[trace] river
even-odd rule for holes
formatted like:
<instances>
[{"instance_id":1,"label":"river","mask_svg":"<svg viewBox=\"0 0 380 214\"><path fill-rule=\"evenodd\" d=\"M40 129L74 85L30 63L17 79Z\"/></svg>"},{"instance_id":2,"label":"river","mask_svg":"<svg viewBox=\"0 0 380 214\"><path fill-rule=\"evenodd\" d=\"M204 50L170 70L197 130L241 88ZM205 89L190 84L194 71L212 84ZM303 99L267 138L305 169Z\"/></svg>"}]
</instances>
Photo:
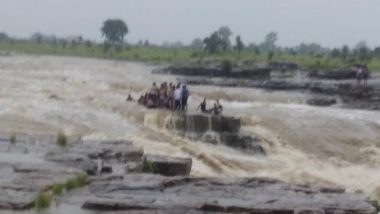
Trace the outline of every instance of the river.
<instances>
[{"instance_id":1,"label":"river","mask_svg":"<svg viewBox=\"0 0 380 214\"><path fill-rule=\"evenodd\" d=\"M223 88L211 86L190 86L189 112L195 112L197 105L205 97L211 101L219 98L225 109L224 114L240 117L243 121L243 131L264 139L267 156L256 156L226 147L210 145L181 138L165 130L165 118L171 113L164 110L148 110L139 106L134 102L125 102L126 97L130 93L135 99L151 87L152 82L175 82L175 76L157 75L149 73L155 66L130 62L70 57L15 55L0 57L0 129L2 133L54 134L62 130L71 135L80 135L84 139L127 139L144 148L147 153L155 153L193 158L193 168L191 174L195 176L263 176L276 178L292 183L340 186L346 188L350 192L361 191L372 197L380 198L380 112L374 111L343 109L338 106L326 107L314 107L304 104L311 95L297 92L274 92L257 89L237 88Z\"/></svg>"}]
</instances>

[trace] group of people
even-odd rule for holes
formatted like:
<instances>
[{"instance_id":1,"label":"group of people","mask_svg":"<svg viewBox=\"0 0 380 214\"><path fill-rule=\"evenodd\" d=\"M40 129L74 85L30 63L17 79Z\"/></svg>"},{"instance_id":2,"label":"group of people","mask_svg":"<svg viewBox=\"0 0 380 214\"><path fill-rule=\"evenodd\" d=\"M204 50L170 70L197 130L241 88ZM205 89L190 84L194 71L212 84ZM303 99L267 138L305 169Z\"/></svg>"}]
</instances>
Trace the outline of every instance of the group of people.
<instances>
[{"instance_id":1,"label":"group of people","mask_svg":"<svg viewBox=\"0 0 380 214\"><path fill-rule=\"evenodd\" d=\"M148 92L140 96L138 100L138 104L146 106L148 108L164 108L175 111L184 112L188 111L188 106L189 90L186 85L176 84L163 82L159 88L155 82L152 85L152 86ZM200 109L202 113L205 113L218 115L223 112L223 107L217 99L214 104L213 108L209 109L207 107L207 102L205 98L200 104L197 109L198 110ZM132 95L128 95L126 101L133 101Z\"/></svg>"},{"instance_id":2,"label":"group of people","mask_svg":"<svg viewBox=\"0 0 380 214\"><path fill-rule=\"evenodd\" d=\"M200 104L197 109L198 110L200 109L202 113L205 113L218 115L222 113L223 111L223 107L220 103L218 99L216 101L214 104L213 108L209 109L207 109L207 102L205 98Z\"/></svg>"},{"instance_id":3,"label":"group of people","mask_svg":"<svg viewBox=\"0 0 380 214\"><path fill-rule=\"evenodd\" d=\"M361 84L362 80L365 85L366 85L369 77L369 70L367 65L355 65L354 68L356 71L356 81L358 85Z\"/></svg>"},{"instance_id":4,"label":"group of people","mask_svg":"<svg viewBox=\"0 0 380 214\"><path fill-rule=\"evenodd\" d=\"M175 111L187 111L187 103L189 95L189 91L186 85L182 85L179 83L176 85L172 83L168 83L164 82L158 87L154 81L150 90L139 98L138 103L145 106L149 108L166 108Z\"/></svg>"}]
</instances>

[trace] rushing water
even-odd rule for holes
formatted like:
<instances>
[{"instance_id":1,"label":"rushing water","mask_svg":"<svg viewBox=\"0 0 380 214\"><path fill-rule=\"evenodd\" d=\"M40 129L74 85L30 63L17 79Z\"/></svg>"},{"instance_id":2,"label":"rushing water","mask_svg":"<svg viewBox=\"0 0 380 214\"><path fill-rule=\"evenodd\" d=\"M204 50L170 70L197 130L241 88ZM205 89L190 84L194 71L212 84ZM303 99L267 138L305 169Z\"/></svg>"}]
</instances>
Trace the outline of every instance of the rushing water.
<instances>
[{"instance_id":1,"label":"rushing water","mask_svg":"<svg viewBox=\"0 0 380 214\"><path fill-rule=\"evenodd\" d=\"M190 111L195 112L198 103L205 97L209 99L221 99L225 109L225 114L241 117L244 124L243 131L257 135L266 140L264 146L268 153L267 157L258 157L221 146L209 145L184 139L165 131L165 118L171 113L164 110L147 110L132 102L126 102L125 98L129 93L136 98L150 87L152 82L175 81L175 76L155 75L150 73L154 66L118 61L64 57L38 56L20 56L0 57L0 132L39 134L53 134L62 129L70 134L82 136L86 139L127 139L144 148L147 153L155 153L179 156L191 156L194 161L192 176L268 176L295 183L310 183L322 185L340 185L351 191L361 190L373 197L380 197L380 112L359 110L342 109L338 106L323 108L308 106L304 104L309 95L296 92L270 92L257 89L235 88L224 88L208 86L191 86Z\"/></svg>"}]
</instances>

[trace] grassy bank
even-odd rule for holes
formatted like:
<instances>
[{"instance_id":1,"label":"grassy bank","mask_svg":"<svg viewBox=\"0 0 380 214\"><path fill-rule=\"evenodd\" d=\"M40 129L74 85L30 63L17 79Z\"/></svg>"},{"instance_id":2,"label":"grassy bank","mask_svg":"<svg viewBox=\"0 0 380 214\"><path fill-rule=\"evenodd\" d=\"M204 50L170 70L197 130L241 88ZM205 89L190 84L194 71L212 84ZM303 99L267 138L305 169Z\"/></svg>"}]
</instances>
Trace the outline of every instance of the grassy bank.
<instances>
[{"instance_id":1,"label":"grassy bank","mask_svg":"<svg viewBox=\"0 0 380 214\"><path fill-rule=\"evenodd\" d=\"M102 58L109 59L122 59L134 61L138 61L158 63L167 62L179 62L193 60L230 60L235 62L249 60L264 61L268 61L268 53L263 52L258 54L250 50L244 50L240 53L233 51L209 55L199 49L185 48L167 48L151 46L125 46L114 48L107 52L102 44L86 43L41 43L26 41L9 41L7 42L0 42L0 52L10 52L34 54L61 55ZM339 58L332 58L327 55L294 55L286 53L275 53L271 61L287 61L296 63L307 69L338 69L349 68L356 63L367 63L371 71L380 71L380 58L378 57L365 62L355 61L354 60L346 61Z\"/></svg>"}]
</instances>

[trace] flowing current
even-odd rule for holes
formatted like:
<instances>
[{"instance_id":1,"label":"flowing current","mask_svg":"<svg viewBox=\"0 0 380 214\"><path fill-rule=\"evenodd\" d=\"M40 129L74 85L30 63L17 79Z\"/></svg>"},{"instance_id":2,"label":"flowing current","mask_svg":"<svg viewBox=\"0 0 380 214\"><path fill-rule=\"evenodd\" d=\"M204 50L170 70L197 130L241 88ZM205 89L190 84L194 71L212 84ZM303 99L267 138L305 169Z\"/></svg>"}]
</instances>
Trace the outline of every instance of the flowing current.
<instances>
[{"instance_id":1,"label":"flowing current","mask_svg":"<svg viewBox=\"0 0 380 214\"><path fill-rule=\"evenodd\" d=\"M192 176L263 176L276 178L293 183L341 186L352 192L361 191L372 197L380 198L380 112L372 111L343 109L338 106L322 108L308 106L304 103L310 95L296 92L270 92L258 89L236 88L224 88L209 86L190 86L191 96L189 100L189 112L194 112L204 96L210 100L220 99L225 109L224 114L243 118L243 131L263 138L267 156L256 156L229 148L190 141L174 135L165 130L165 120L171 113L164 110L148 110L132 102L124 101L129 93L136 98L149 89L153 82L175 82L175 76L158 75L150 74L154 66L138 63L82 58L16 55L0 57L0 129L2 133L55 134L60 130L72 135L80 135L84 139L124 139L133 141L137 145L143 147L146 153L155 153L193 158Z\"/></svg>"}]
</instances>

